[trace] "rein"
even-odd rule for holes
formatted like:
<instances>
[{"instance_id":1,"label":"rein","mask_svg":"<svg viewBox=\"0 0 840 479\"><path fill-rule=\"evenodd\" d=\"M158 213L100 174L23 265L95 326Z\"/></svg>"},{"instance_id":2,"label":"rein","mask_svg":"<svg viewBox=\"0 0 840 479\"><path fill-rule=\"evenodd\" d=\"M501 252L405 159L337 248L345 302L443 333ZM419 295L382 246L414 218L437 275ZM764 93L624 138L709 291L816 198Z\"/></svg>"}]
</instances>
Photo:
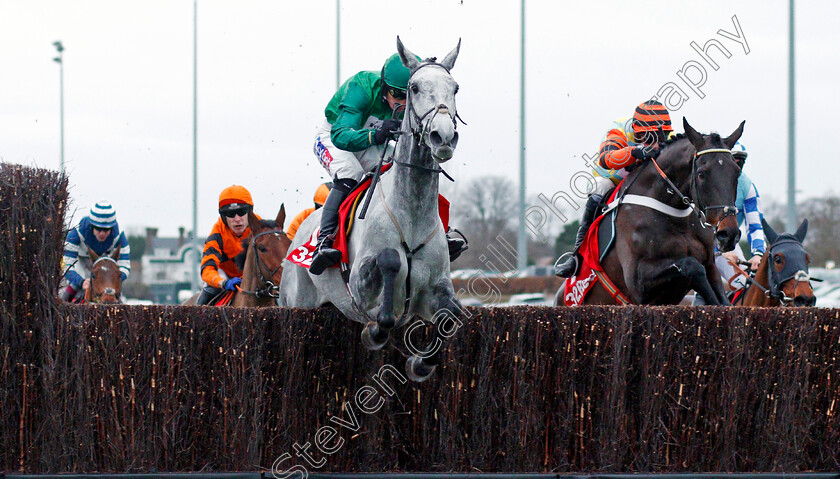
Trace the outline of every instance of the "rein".
<instances>
[{"instance_id":1,"label":"rein","mask_svg":"<svg viewBox=\"0 0 840 479\"><path fill-rule=\"evenodd\" d=\"M264 276L263 271L264 262L261 259L259 249L257 246L257 239L263 236L270 234L280 235L281 234L285 235L285 232L278 230L270 230L255 235L252 239L252 247L254 250L254 263L260 282L264 286L254 291L245 290L237 287L238 291L245 294L253 295L257 298L269 297L274 298L279 298L279 285L274 284L271 279L282 267L282 263L268 275L268 279Z\"/></svg>"}]
</instances>

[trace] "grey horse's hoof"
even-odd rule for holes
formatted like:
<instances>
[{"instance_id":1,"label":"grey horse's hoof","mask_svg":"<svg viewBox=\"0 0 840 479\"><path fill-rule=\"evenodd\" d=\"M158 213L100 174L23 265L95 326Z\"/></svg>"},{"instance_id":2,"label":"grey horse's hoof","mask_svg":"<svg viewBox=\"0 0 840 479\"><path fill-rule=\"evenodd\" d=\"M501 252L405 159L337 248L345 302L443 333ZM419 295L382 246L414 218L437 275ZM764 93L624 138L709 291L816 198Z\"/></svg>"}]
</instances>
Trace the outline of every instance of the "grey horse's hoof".
<instances>
[{"instance_id":1,"label":"grey horse's hoof","mask_svg":"<svg viewBox=\"0 0 840 479\"><path fill-rule=\"evenodd\" d=\"M387 330L380 328L376 322L371 321L366 325L361 334L362 345L368 350L378 350L384 347L387 342L389 336Z\"/></svg>"},{"instance_id":2,"label":"grey horse's hoof","mask_svg":"<svg viewBox=\"0 0 840 479\"><path fill-rule=\"evenodd\" d=\"M425 364L422 358L413 354L406 362L406 371L410 380L417 382L422 382L428 379L433 374L436 367Z\"/></svg>"}]
</instances>

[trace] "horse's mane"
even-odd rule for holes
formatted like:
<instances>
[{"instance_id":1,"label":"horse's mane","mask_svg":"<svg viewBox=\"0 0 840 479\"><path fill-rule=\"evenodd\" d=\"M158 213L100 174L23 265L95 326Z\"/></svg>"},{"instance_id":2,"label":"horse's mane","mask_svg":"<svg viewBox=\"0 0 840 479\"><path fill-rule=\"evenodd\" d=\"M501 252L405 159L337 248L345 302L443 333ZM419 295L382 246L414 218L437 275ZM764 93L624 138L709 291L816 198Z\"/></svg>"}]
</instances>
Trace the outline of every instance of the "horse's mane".
<instances>
[{"instance_id":1,"label":"horse's mane","mask_svg":"<svg viewBox=\"0 0 840 479\"><path fill-rule=\"evenodd\" d=\"M241 239L242 251L232 259L234 263L240 271L244 271L244 267L247 254L251 241L251 235ZM269 229L273 230L278 228L277 227L275 220L268 220L262 219L260 223L263 229Z\"/></svg>"},{"instance_id":2,"label":"horse's mane","mask_svg":"<svg viewBox=\"0 0 840 479\"><path fill-rule=\"evenodd\" d=\"M687 138L685 134L684 133L674 134L671 138L666 139L662 146L663 149L679 140L681 140Z\"/></svg>"},{"instance_id":3,"label":"horse's mane","mask_svg":"<svg viewBox=\"0 0 840 479\"><path fill-rule=\"evenodd\" d=\"M679 133L666 140L665 142L660 144L660 158L663 158L663 154L671 147L681 146L688 142L690 143L688 137L683 133ZM724 148L726 147L721 136L717 133L711 133L703 136L708 138L713 148Z\"/></svg>"}]
</instances>

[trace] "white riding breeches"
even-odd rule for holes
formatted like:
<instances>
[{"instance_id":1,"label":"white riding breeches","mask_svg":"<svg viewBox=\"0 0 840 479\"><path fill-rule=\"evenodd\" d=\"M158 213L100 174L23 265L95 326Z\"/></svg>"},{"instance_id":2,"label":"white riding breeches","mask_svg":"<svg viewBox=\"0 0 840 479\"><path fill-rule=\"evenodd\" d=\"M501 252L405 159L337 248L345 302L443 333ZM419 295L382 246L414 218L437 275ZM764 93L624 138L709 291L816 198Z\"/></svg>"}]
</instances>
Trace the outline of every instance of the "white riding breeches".
<instances>
[{"instance_id":1,"label":"white riding breeches","mask_svg":"<svg viewBox=\"0 0 840 479\"><path fill-rule=\"evenodd\" d=\"M617 185L610 179L605 177L599 176L595 176L595 186L593 190L589 195L599 195L603 197L609 193Z\"/></svg>"},{"instance_id":2,"label":"white riding breeches","mask_svg":"<svg viewBox=\"0 0 840 479\"><path fill-rule=\"evenodd\" d=\"M388 145L388 154L392 156L396 143L390 141L383 145L374 145L360 151L354 152L343 150L334 145L331 140L331 124L325 119L316 129L316 137L314 145L314 152L320 163L327 171L332 179L352 179L358 182L366 172L375 168L378 164L384 148ZM365 128L376 128L382 121L374 117L369 117L365 124Z\"/></svg>"},{"instance_id":3,"label":"white riding breeches","mask_svg":"<svg viewBox=\"0 0 840 479\"><path fill-rule=\"evenodd\" d=\"M735 290L743 288L746 284L746 276L736 271L736 266L732 265L724 256L717 252L715 254L715 264L720 274L724 284ZM736 247L734 251L740 261L745 261L745 257L740 247Z\"/></svg>"}]
</instances>

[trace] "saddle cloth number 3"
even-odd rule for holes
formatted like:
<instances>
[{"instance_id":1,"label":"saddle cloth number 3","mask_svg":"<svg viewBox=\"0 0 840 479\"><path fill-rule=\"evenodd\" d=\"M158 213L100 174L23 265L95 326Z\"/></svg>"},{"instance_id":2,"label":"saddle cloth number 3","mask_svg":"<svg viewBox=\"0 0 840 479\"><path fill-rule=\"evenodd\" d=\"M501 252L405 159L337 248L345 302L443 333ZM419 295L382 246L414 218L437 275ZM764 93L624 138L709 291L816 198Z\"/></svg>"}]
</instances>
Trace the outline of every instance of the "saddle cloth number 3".
<instances>
[{"instance_id":1,"label":"saddle cloth number 3","mask_svg":"<svg viewBox=\"0 0 840 479\"><path fill-rule=\"evenodd\" d=\"M287 259L293 263L306 268L310 267L316 249L318 236L319 234L320 228L316 228L313 232L308 241L294 249L288 254Z\"/></svg>"}]
</instances>

